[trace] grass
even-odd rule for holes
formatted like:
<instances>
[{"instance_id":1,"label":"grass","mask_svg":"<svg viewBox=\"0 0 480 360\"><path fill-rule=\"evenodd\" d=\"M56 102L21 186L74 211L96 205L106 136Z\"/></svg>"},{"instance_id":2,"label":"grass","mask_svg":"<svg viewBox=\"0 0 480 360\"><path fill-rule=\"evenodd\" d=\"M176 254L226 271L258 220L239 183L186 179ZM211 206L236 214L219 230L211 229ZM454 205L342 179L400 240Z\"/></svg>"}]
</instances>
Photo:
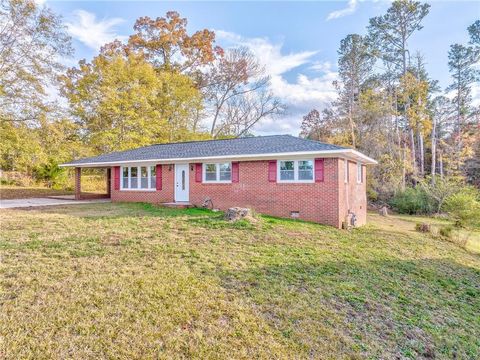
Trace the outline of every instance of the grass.
<instances>
[{"instance_id":1,"label":"grass","mask_svg":"<svg viewBox=\"0 0 480 360\"><path fill-rule=\"evenodd\" d=\"M0 200L15 199L21 199L41 197L60 195L71 194L75 193L72 191L51 189L46 187L36 186L26 187L22 187L11 185L0 185Z\"/></svg>"},{"instance_id":2,"label":"grass","mask_svg":"<svg viewBox=\"0 0 480 360\"><path fill-rule=\"evenodd\" d=\"M15 199L22 199L42 197L64 195L70 195L74 194L74 190L58 189L54 189L39 185L33 186L21 186L0 184L0 200ZM106 193L106 181L104 175L83 175L81 188L83 193L102 194Z\"/></svg>"},{"instance_id":3,"label":"grass","mask_svg":"<svg viewBox=\"0 0 480 360\"><path fill-rule=\"evenodd\" d=\"M166 209L144 204L91 204L29 210L0 210L0 359L29 358L244 358L455 358L472 359L480 357L480 256L440 238L415 232L412 218L370 216L370 225L348 232L310 223L266 217L254 224L248 222L228 223L217 213L199 209Z\"/></svg>"}]
</instances>

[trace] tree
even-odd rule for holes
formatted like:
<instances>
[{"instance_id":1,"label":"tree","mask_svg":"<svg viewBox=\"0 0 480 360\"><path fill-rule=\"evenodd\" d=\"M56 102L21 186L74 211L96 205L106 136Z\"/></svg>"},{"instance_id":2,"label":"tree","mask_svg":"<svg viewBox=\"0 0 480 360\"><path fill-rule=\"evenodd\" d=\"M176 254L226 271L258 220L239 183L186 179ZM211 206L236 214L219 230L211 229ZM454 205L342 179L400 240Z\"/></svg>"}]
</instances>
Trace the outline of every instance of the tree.
<instances>
[{"instance_id":1,"label":"tree","mask_svg":"<svg viewBox=\"0 0 480 360\"><path fill-rule=\"evenodd\" d=\"M179 13L172 11L168 11L165 17L159 17L152 19L148 16L139 18L134 25L135 34L131 35L128 41L127 48L137 52L141 52L150 63L156 68L161 68L165 70L174 70L181 73L192 73L200 68L213 62L217 56L222 54L223 50L219 47L215 45L215 32L206 29L200 30L189 36L187 30L187 19L180 17Z\"/></svg>"},{"instance_id":2,"label":"tree","mask_svg":"<svg viewBox=\"0 0 480 360\"><path fill-rule=\"evenodd\" d=\"M450 72L454 81L447 87L446 91L455 93L453 101L456 107L455 115L456 121L454 130L455 134L454 140L456 157L456 170L458 171L461 166L461 156L464 146L464 136L468 127L470 126L473 113L471 104L472 100L471 91L471 86L478 78L480 71L473 66L478 60L478 55L476 50L472 47L465 46L460 44L452 44L448 56L449 61L448 63Z\"/></svg>"},{"instance_id":3,"label":"tree","mask_svg":"<svg viewBox=\"0 0 480 360\"><path fill-rule=\"evenodd\" d=\"M336 105L348 119L351 141L351 145L356 149L356 125L358 114L357 107L359 96L365 83L372 74L372 70L375 59L370 53L370 48L368 43L365 38L357 34L351 34L341 40L340 47L338 51L339 59L338 61L340 82L337 87L339 91L339 99Z\"/></svg>"},{"instance_id":4,"label":"tree","mask_svg":"<svg viewBox=\"0 0 480 360\"><path fill-rule=\"evenodd\" d=\"M375 48L375 53L384 61L395 65L399 76L405 75L409 64L407 60L409 56L408 41L413 34L423 28L421 24L424 17L429 13L430 4L423 4L417 1L407 0L395 0L392 4L385 15L375 17L370 19L368 28L370 41Z\"/></svg>"},{"instance_id":5,"label":"tree","mask_svg":"<svg viewBox=\"0 0 480 360\"><path fill-rule=\"evenodd\" d=\"M132 53L127 56L113 54L102 54L94 58L91 63L81 61L78 68L71 68L63 78L63 93L69 101L73 115L84 130L84 140L93 146L97 153L129 149L144 145L162 142L184 140L195 136L192 132L192 118L201 106L201 97L190 78L177 72L156 70L139 55Z\"/></svg>"},{"instance_id":6,"label":"tree","mask_svg":"<svg viewBox=\"0 0 480 360\"><path fill-rule=\"evenodd\" d=\"M433 185L436 180L437 167L443 168L443 155L446 145L446 139L450 131L452 114L454 110L451 102L446 96L441 95L434 98L431 103L430 110L432 120L431 143L431 181ZM439 152L440 158L436 157ZM437 160L442 163L437 164Z\"/></svg>"},{"instance_id":7,"label":"tree","mask_svg":"<svg viewBox=\"0 0 480 360\"><path fill-rule=\"evenodd\" d=\"M470 44L471 44L477 47L480 47L480 20L476 20L473 24L469 26L467 30L468 30L470 38Z\"/></svg>"},{"instance_id":8,"label":"tree","mask_svg":"<svg viewBox=\"0 0 480 360\"><path fill-rule=\"evenodd\" d=\"M410 0L396 0L392 4L385 15L371 18L368 27L369 39L374 49L374 54L380 57L383 61L394 65L393 71L396 73L398 78L406 75L409 64L410 53L408 47L408 41L413 34L424 27L420 24L429 11L430 5ZM416 163L415 141L413 125L408 117L408 108L410 104L406 102L403 107L402 112L406 120L409 135L411 158L411 162L415 173Z\"/></svg>"},{"instance_id":9,"label":"tree","mask_svg":"<svg viewBox=\"0 0 480 360\"><path fill-rule=\"evenodd\" d=\"M266 74L265 69L246 47L228 49L222 57L218 59L205 78L208 84L205 89L206 102L211 114L211 126L210 133L213 137L224 136L244 136L256 124L264 118L276 116L282 114L285 109L284 105L269 91L270 79Z\"/></svg>"},{"instance_id":10,"label":"tree","mask_svg":"<svg viewBox=\"0 0 480 360\"><path fill-rule=\"evenodd\" d=\"M40 7L32 0L2 0L0 6L0 22L1 26L0 37L0 121L23 122L35 123L41 114L49 109L49 103L46 89L49 84L55 83L56 77L63 68L58 59L70 56L72 52L70 41L60 17L56 15L46 7Z\"/></svg>"}]
</instances>

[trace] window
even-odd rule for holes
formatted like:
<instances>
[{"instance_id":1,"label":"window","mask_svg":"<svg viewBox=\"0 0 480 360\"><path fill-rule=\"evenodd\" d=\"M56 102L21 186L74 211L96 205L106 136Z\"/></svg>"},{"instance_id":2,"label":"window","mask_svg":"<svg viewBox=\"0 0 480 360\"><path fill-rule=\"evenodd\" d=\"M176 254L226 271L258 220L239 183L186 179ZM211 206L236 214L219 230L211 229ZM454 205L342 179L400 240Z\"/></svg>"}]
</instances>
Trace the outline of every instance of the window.
<instances>
[{"instance_id":1,"label":"window","mask_svg":"<svg viewBox=\"0 0 480 360\"><path fill-rule=\"evenodd\" d=\"M149 179L147 167L143 167L139 168L142 170L140 171L141 177L141 186L139 186L143 189L148 189L149 186L148 181Z\"/></svg>"},{"instance_id":2,"label":"window","mask_svg":"<svg viewBox=\"0 0 480 360\"><path fill-rule=\"evenodd\" d=\"M313 180L313 161L308 160L306 161L299 161L298 164L298 169L299 167L298 174L298 179L301 180Z\"/></svg>"},{"instance_id":3,"label":"window","mask_svg":"<svg viewBox=\"0 0 480 360\"><path fill-rule=\"evenodd\" d=\"M138 168L136 167L131 167L130 170L130 188L138 188Z\"/></svg>"},{"instance_id":4,"label":"window","mask_svg":"<svg viewBox=\"0 0 480 360\"><path fill-rule=\"evenodd\" d=\"M123 167L121 172L122 176L121 183L121 190L156 190L156 170L155 166L134 166L132 167Z\"/></svg>"},{"instance_id":5,"label":"window","mask_svg":"<svg viewBox=\"0 0 480 360\"><path fill-rule=\"evenodd\" d=\"M203 178L204 182L231 183L231 163L229 162L227 163L212 163L204 164L203 168L204 170Z\"/></svg>"},{"instance_id":6,"label":"window","mask_svg":"<svg viewBox=\"0 0 480 360\"><path fill-rule=\"evenodd\" d=\"M280 161L280 180L288 181L292 181L296 179L295 178L294 161Z\"/></svg>"},{"instance_id":7,"label":"window","mask_svg":"<svg viewBox=\"0 0 480 360\"><path fill-rule=\"evenodd\" d=\"M344 179L345 183L348 183L349 181L349 164L347 159L344 159Z\"/></svg>"},{"instance_id":8,"label":"window","mask_svg":"<svg viewBox=\"0 0 480 360\"><path fill-rule=\"evenodd\" d=\"M359 162L357 162L357 181L358 183L362 183L363 179L363 167L361 163Z\"/></svg>"},{"instance_id":9,"label":"window","mask_svg":"<svg viewBox=\"0 0 480 360\"><path fill-rule=\"evenodd\" d=\"M217 164L206 164L205 167L205 181L216 181L217 179L216 177L217 173L216 168L217 170Z\"/></svg>"},{"instance_id":10,"label":"window","mask_svg":"<svg viewBox=\"0 0 480 360\"><path fill-rule=\"evenodd\" d=\"M314 160L286 160L278 162L279 176L278 175L279 182L314 182Z\"/></svg>"}]
</instances>

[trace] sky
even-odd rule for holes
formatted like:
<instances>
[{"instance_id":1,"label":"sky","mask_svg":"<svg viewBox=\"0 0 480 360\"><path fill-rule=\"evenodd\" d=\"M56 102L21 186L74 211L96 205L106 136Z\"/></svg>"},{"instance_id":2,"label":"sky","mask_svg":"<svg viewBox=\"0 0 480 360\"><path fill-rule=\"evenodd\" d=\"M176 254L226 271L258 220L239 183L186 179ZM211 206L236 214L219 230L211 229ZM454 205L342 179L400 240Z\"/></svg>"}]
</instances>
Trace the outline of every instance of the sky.
<instances>
[{"instance_id":1,"label":"sky","mask_svg":"<svg viewBox=\"0 0 480 360\"><path fill-rule=\"evenodd\" d=\"M215 31L217 44L225 48L241 45L250 48L264 66L271 77L271 91L288 106L287 114L279 118L264 120L255 127L253 132L258 135L277 134L289 134L298 135L302 117L312 109L322 110L336 97L332 83L337 77L337 51L341 39L352 33L365 34L369 18L384 14L390 5L387 0L367 1L363 0L290 2L258 1L235 2L231 1L180 1L176 2L162 1L94 1L67 1L37 0L53 9L58 14L62 15L72 37L75 50L74 58L65 60L69 66L73 66L81 59L89 60L98 53L100 46L115 39L125 40L132 33L135 20L141 16L162 17L167 11L175 10L188 19L188 29L191 33L205 28ZM420 51L425 57L427 70L432 78L438 80L443 89L450 83L447 61L449 46L454 43L468 43L467 27L480 17L480 1L430 1L431 7L429 15L423 21L424 28L413 36L409 42L410 52ZM474 89L475 102L480 104L480 87L477 83Z\"/></svg>"}]
</instances>

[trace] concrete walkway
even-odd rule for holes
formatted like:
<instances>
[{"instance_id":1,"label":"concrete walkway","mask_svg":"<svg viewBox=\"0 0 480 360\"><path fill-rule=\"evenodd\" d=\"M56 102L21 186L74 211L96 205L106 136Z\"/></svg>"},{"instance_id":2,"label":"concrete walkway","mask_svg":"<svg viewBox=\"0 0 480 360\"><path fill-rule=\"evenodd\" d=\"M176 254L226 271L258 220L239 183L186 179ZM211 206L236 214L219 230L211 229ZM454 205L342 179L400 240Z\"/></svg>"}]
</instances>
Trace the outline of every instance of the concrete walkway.
<instances>
[{"instance_id":1,"label":"concrete walkway","mask_svg":"<svg viewBox=\"0 0 480 360\"><path fill-rule=\"evenodd\" d=\"M82 204L99 203L103 203L110 202L110 199L100 199L78 200L72 200L49 198L31 198L27 199L18 199L0 200L0 209L13 208L17 208L36 207L43 206L66 205Z\"/></svg>"}]
</instances>

